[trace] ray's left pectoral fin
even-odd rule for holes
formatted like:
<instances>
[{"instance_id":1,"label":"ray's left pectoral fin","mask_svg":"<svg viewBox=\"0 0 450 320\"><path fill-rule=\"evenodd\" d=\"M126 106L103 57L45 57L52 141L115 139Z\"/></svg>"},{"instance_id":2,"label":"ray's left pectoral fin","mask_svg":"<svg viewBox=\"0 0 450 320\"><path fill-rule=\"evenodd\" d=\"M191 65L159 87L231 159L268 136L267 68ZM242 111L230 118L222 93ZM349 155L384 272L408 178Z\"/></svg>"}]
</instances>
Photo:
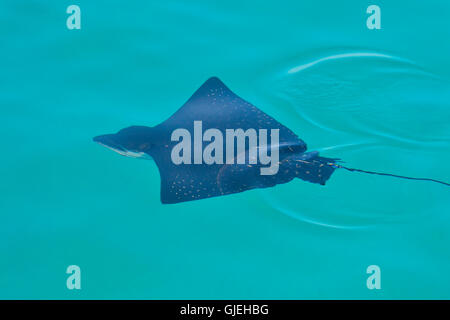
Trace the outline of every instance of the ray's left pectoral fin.
<instances>
[{"instance_id":1,"label":"ray's left pectoral fin","mask_svg":"<svg viewBox=\"0 0 450 320\"><path fill-rule=\"evenodd\" d=\"M217 174L221 166L211 165L206 165L202 164L198 165L185 165L179 166L173 165L171 169L167 170L163 166L159 166L161 178L161 189L160 194L162 204L172 204L209 198L223 195L217 184Z\"/></svg>"},{"instance_id":2,"label":"ray's left pectoral fin","mask_svg":"<svg viewBox=\"0 0 450 320\"><path fill-rule=\"evenodd\" d=\"M261 169L260 165L241 164L226 164L224 165L214 165L207 168L200 169L204 165L192 166L180 170L177 174L168 176L163 173L161 175L161 202L164 204L172 204L182 202L191 201L238 193L257 188L262 188L271 187L279 183L284 183L293 179L293 176L289 176L285 174L265 175L261 175Z\"/></svg>"}]
</instances>

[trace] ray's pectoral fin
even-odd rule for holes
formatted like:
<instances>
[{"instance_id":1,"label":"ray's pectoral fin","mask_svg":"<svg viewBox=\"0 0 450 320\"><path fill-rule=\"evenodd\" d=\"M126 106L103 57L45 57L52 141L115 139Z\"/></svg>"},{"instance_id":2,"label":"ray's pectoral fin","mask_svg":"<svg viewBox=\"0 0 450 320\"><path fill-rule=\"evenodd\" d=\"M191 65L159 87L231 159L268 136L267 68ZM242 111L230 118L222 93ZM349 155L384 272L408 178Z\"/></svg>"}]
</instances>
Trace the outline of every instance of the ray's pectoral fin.
<instances>
[{"instance_id":1,"label":"ray's pectoral fin","mask_svg":"<svg viewBox=\"0 0 450 320\"><path fill-rule=\"evenodd\" d=\"M181 165L170 170L166 170L163 166L158 165L161 177L161 202L164 204L171 204L202 199L219 196L224 194L217 185L217 176L221 166L215 165Z\"/></svg>"}]
</instances>

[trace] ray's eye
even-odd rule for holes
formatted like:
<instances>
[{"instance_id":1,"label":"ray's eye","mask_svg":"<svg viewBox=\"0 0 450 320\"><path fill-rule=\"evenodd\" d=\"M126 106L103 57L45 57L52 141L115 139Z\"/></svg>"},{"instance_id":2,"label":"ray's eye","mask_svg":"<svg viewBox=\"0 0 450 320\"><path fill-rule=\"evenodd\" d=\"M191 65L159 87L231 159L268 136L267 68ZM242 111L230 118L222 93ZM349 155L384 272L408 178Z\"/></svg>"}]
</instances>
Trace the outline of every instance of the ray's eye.
<instances>
[{"instance_id":1,"label":"ray's eye","mask_svg":"<svg viewBox=\"0 0 450 320\"><path fill-rule=\"evenodd\" d=\"M149 147L149 143L143 143L139 145L139 149L142 150L144 150L148 148Z\"/></svg>"}]
</instances>

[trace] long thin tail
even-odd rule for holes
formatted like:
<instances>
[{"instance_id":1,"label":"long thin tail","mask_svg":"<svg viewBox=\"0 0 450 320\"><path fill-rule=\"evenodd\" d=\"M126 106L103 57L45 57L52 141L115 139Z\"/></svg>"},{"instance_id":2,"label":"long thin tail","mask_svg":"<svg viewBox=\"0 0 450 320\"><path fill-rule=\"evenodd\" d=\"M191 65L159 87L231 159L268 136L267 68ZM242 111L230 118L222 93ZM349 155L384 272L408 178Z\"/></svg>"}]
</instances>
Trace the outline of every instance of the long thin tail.
<instances>
[{"instance_id":1,"label":"long thin tail","mask_svg":"<svg viewBox=\"0 0 450 320\"><path fill-rule=\"evenodd\" d=\"M442 184L450 187L450 183L449 183L442 181L429 178L422 178L410 177L385 173L369 171L359 169L351 168L346 167L335 163L328 163L332 166L336 168L340 168L353 172L358 172L377 175L388 176L399 178L412 180L429 181Z\"/></svg>"}]
</instances>

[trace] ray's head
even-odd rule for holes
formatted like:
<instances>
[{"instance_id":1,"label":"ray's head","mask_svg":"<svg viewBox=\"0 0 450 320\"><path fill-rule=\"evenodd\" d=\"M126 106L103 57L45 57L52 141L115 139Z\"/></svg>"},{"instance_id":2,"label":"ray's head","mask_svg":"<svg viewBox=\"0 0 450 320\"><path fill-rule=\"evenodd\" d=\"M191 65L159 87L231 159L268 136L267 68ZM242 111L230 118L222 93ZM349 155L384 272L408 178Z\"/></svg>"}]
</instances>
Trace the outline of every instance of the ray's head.
<instances>
[{"instance_id":1,"label":"ray's head","mask_svg":"<svg viewBox=\"0 0 450 320\"><path fill-rule=\"evenodd\" d=\"M130 126L132 127L125 128L114 134L107 134L94 137L93 141L114 151L122 155L135 158L141 158L146 159L150 158L149 154L154 146L152 139L152 128L141 126Z\"/></svg>"}]
</instances>

